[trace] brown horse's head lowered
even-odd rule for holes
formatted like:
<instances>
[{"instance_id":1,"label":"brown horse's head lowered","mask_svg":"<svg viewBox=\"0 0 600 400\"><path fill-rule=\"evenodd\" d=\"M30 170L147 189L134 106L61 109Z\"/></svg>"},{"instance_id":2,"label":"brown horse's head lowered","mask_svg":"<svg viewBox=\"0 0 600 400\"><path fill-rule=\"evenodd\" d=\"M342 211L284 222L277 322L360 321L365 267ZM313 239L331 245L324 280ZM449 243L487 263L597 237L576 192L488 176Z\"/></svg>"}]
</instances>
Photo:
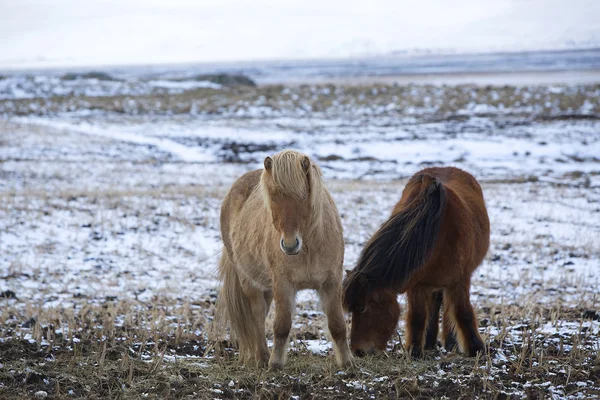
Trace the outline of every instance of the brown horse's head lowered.
<instances>
[{"instance_id":1,"label":"brown horse's head lowered","mask_svg":"<svg viewBox=\"0 0 600 400\"><path fill-rule=\"evenodd\" d=\"M285 254L291 256L296 255L301 251L303 243L302 237L310 232L302 231L307 229L312 230L315 224L321 220L320 215L322 208L320 204L322 192L321 172L317 165L312 163L308 156L292 151L284 151L272 157L266 157L264 164L264 170L261 177L261 186L265 202L270 212L275 229L280 233L279 246Z\"/></svg>"},{"instance_id":2,"label":"brown horse's head lowered","mask_svg":"<svg viewBox=\"0 0 600 400\"><path fill-rule=\"evenodd\" d=\"M424 350L434 349L437 345L440 310L443 306L442 326L445 346L449 351L458 343L461 350L472 356L485 350L485 345L478 331L477 319L470 302L469 294L471 274L481 263L489 247L490 225L481 187L472 175L455 167L425 169L414 175L406 186L390 217L371 238L365 246L354 269L346 277L343 289L344 306L352 313L351 348L358 354L384 351L395 329L400 312L396 298L398 293L407 293L408 307L406 318L406 347L412 356L420 357Z\"/></svg>"},{"instance_id":3,"label":"brown horse's head lowered","mask_svg":"<svg viewBox=\"0 0 600 400\"><path fill-rule=\"evenodd\" d=\"M361 299L360 305L356 303L357 308L352 314L351 341L351 350L356 354L362 356L368 354L379 354L386 350L388 340L391 338L396 329L400 315L400 307L397 300L397 295L394 291L387 289L377 289L370 293L368 298Z\"/></svg>"}]
</instances>

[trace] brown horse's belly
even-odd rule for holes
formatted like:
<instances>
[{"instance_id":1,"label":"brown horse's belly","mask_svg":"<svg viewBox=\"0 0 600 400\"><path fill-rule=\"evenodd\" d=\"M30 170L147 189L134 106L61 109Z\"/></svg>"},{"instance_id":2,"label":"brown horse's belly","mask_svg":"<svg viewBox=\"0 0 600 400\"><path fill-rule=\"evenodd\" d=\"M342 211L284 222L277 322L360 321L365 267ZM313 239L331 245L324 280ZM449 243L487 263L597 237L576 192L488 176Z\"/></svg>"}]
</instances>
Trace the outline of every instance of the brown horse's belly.
<instances>
[{"instance_id":1,"label":"brown horse's belly","mask_svg":"<svg viewBox=\"0 0 600 400\"><path fill-rule=\"evenodd\" d=\"M456 271L446 272L448 273L441 272L437 266L430 264L422 269L412 277L404 287L402 293L407 291L416 286L428 286L434 289L436 289L452 285L457 282L457 275Z\"/></svg>"},{"instance_id":2,"label":"brown horse's belly","mask_svg":"<svg viewBox=\"0 0 600 400\"><path fill-rule=\"evenodd\" d=\"M435 289L450 286L464 280L465 275L470 275L472 271L471 264L473 264L471 260L466 260L458 248L458 244L449 238L447 234L443 233L440 236L441 241L439 245L434 249L432 258L426 262L424 266L418 270L405 286L403 292L415 286L429 286Z\"/></svg>"}]
</instances>

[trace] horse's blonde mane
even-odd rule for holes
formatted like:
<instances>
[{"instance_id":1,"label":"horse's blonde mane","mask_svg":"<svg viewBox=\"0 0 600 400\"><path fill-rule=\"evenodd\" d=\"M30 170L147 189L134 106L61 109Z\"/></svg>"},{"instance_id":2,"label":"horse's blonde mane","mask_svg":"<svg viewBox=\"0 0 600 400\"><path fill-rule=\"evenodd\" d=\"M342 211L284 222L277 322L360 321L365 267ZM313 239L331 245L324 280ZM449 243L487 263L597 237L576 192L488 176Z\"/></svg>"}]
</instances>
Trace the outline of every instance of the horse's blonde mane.
<instances>
[{"instance_id":1,"label":"horse's blonde mane","mask_svg":"<svg viewBox=\"0 0 600 400\"><path fill-rule=\"evenodd\" d=\"M322 172L318 165L311 160L309 170L305 171L302 165L302 161L309 157L304 154L293 150L285 150L272 156L272 165L270 174L264 169L261 178L261 189L268 209L270 205L269 185L267 182L267 173L271 178L271 187L284 195L290 196L299 201L310 200L312 211L312 228L316 228L320 225L322 218L324 198L326 192L322 178Z\"/></svg>"},{"instance_id":2,"label":"horse's blonde mane","mask_svg":"<svg viewBox=\"0 0 600 400\"><path fill-rule=\"evenodd\" d=\"M307 185L306 174L302 167L302 161L306 155L290 150L285 150L272 157L273 163L271 173L273 181L276 186L283 194L291 196L298 200L304 200L308 198L309 190Z\"/></svg>"}]
</instances>

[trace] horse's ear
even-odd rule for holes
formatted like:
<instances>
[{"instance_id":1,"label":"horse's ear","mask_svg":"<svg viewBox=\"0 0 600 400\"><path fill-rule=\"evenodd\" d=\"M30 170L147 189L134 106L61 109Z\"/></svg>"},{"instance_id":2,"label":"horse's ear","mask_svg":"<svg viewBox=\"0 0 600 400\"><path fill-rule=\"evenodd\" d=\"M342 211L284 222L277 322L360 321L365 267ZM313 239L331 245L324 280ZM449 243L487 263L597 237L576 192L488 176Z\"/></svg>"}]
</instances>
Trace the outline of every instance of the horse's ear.
<instances>
[{"instance_id":1,"label":"horse's ear","mask_svg":"<svg viewBox=\"0 0 600 400\"><path fill-rule=\"evenodd\" d=\"M265 170L269 171L270 172L272 168L273 163L273 159L271 157L267 156L264 161L264 166Z\"/></svg>"},{"instance_id":2,"label":"horse's ear","mask_svg":"<svg viewBox=\"0 0 600 400\"><path fill-rule=\"evenodd\" d=\"M308 172L309 169L311 164L310 161L309 157L306 156L305 155L301 161L301 164L304 171L304 172Z\"/></svg>"}]
</instances>

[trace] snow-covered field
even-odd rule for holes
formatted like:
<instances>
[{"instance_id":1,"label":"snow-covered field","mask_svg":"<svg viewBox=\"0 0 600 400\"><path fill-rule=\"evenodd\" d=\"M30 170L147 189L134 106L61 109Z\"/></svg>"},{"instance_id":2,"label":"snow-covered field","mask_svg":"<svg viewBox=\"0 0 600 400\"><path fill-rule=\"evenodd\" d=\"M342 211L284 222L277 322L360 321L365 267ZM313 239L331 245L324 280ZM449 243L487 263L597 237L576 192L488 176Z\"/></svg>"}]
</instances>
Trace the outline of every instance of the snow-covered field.
<instances>
[{"instance_id":1,"label":"snow-covered field","mask_svg":"<svg viewBox=\"0 0 600 400\"><path fill-rule=\"evenodd\" d=\"M456 396L586 398L600 395L600 114L598 85L500 88L409 86L397 97L392 86L379 85L357 88L326 85L235 90L223 88L183 88L181 92L128 94L129 108L116 112L104 104L123 100L118 96L94 100L94 94L66 94L64 99L0 99L0 290L3 306L0 316L0 395L26 395L42 389L55 396L90 396L90 385L100 384L101 396L153 394L205 397L247 397L283 393L303 397ZM264 156L291 147L309 153L320 165L343 218L346 244L345 268L351 269L365 241L387 217L409 176L428 165L454 165L470 171L481 181L493 228L490 253L473 277L472 297L490 350L486 356L474 361L440 351L425 361L406 361L398 337L390 345L390 359L361 359L354 371L335 372L316 297L308 291L299 294L288 376L278 377L231 365L232 349L214 350L206 338L218 284L214 272L220 251L219 204L232 182L244 172L260 167ZM74 362L98 380L63 368ZM173 95L173 110L152 103ZM205 98L219 100L218 109L207 109Z\"/></svg>"},{"instance_id":2,"label":"snow-covered field","mask_svg":"<svg viewBox=\"0 0 600 400\"><path fill-rule=\"evenodd\" d=\"M517 271L514 290L502 296L519 302L522 295L530 296L529 288L517 283L524 273L533 275L531 279L543 281L575 273L593 288L598 282L595 272L600 226L596 221L600 189L600 142L598 122L564 123L496 128L488 119L472 118L453 134L447 123L364 126L341 121L309 120L202 121L195 118L181 118L159 124L129 119L45 119L37 117L16 117L4 122L1 153L5 213L1 256L16 280L5 288L40 303L39 279L48 279L25 269L56 277L48 280L53 306L72 299L73 289L92 298L130 294L146 301L156 295L192 296L195 291L215 286L210 274L219 250L218 214L221 198L236 177L260 166L264 156L286 147L302 150L319 160L345 218L347 242L346 266L352 266L363 243L382 221L398 198L405 178L426 165L454 165L471 171L486 184L486 195L494 227L494 245L511 247L493 256L497 259L482 268L482 278L509 279ZM233 163L225 163L235 145L241 149ZM575 267L563 267L583 255ZM563 302L570 298L569 290L562 295ZM99 205L88 204L98 195ZM32 226L22 225L28 217Z\"/></svg>"}]
</instances>

